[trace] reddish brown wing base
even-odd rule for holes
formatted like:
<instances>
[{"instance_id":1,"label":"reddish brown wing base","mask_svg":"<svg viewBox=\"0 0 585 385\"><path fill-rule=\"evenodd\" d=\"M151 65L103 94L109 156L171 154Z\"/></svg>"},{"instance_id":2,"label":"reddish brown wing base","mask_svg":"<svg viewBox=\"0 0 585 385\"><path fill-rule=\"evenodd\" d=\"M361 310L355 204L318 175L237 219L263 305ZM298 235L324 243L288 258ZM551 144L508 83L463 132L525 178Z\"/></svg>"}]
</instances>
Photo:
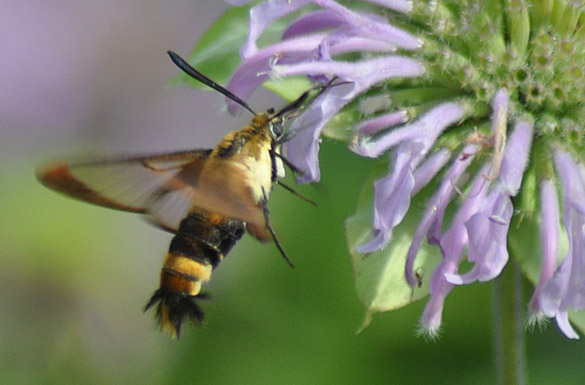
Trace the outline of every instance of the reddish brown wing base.
<instances>
[{"instance_id":1,"label":"reddish brown wing base","mask_svg":"<svg viewBox=\"0 0 585 385\"><path fill-rule=\"evenodd\" d=\"M80 181L74 177L67 163L63 162L54 164L37 171L37 179L45 186L53 190L64 194L76 199L101 206L118 210L139 213L145 213L144 208L130 206L117 203L112 200L100 195L94 191L90 189Z\"/></svg>"}]
</instances>

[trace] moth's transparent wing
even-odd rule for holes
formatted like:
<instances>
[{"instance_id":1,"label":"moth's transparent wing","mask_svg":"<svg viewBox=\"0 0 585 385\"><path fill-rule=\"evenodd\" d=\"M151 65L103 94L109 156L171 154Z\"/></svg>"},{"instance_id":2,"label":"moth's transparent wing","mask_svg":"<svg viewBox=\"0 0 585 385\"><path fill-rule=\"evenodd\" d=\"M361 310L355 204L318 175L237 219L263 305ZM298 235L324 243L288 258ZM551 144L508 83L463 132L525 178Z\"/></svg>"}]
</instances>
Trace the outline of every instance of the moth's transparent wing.
<instances>
[{"instance_id":1,"label":"moth's transparent wing","mask_svg":"<svg viewBox=\"0 0 585 385\"><path fill-rule=\"evenodd\" d=\"M264 226L264 219L262 209L253 199L245 174L240 166L236 163L214 159L214 167L205 167L212 150L193 150L173 153L110 159L79 163L57 162L41 168L37 171L37 177L42 184L49 188L74 198L90 203L118 210L147 214L155 225L172 232L177 231L181 220L185 218L190 210L195 206L229 217L242 220L257 226Z\"/></svg>"}]
</instances>

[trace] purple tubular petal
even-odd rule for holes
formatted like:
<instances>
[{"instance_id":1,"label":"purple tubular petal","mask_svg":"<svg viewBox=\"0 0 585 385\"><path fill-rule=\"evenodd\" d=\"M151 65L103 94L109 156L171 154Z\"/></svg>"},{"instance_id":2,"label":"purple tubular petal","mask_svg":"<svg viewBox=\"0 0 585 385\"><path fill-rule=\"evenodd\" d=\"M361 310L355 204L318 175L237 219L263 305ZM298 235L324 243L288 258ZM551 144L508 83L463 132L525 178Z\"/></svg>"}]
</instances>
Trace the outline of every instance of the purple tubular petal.
<instances>
[{"instance_id":1,"label":"purple tubular petal","mask_svg":"<svg viewBox=\"0 0 585 385\"><path fill-rule=\"evenodd\" d=\"M270 75L277 78L296 75L318 75L325 74L336 75L342 79L356 83L363 82L373 84L386 79L397 77L415 77L424 74L424 69L420 63L412 59L399 56L387 56L358 62L338 62L334 61L326 62L320 62L314 61L288 65L274 65Z\"/></svg>"},{"instance_id":2,"label":"purple tubular petal","mask_svg":"<svg viewBox=\"0 0 585 385\"><path fill-rule=\"evenodd\" d=\"M583 254L582 250L575 250L575 247L583 247L583 242L574 238L575 232L582 231L584 223L583 219L579 220L574 211L570 213L565 212L565 226L571 226L566 228L569 233L570 249L562 263L549 280L543 285L540 298L540 307L543 313L549 317L555 317L558 325L566 336L570 338L579 338L571 327L566 317L567 309L571 306L574 298L583 298L583 288L576 287L579 283L583 285L583 275L579 277L575 275L579 273L584 274L582 267L580 269L573 265L575 261L582 260L584 257L577 254ZM576 311L584 308L582 307L573 307Z\"/></svg>"},{"instance_id":3,"label":"purple tubular petal","mask_svg":"<svg viewBox=\"0 0 585 385\"><path fill-rule=\"evenodd\" d=\"M395 155L393 172L388 176L375 182L374 215L374 221L373 225L374 237L370 242L356 247L356 251L363 253L367 253L381 249L387 245L391 238L393 228L399 224L403 219L410 205L412 191L415 182L413 172L420 160L415 154L419 153L420 147L413 143L406 143L398 148Z\"/></svg>"},{"instance_id":4,"label":"purple tubular petal","mask_svg":"<svg viewBox=\"0 0 585 385\"><path fill-rule=\"evenodd\" d=\"M310 3L310 0L297 0L293 1L285 0L270 0L259 4L250 10L250 23L248 39L239 52L241 56L244 60L254 56L258 50L256 43L257 40L267 27L273 22L285 16Z\"/></svg>"},{"instance_id":5,"label":"purple tubular petal","mask_svg":"<svg viewBox=\"0 0 585 385\"><path fill-rule=\"evenodd\" d=\"M542 252L542 268L539 281L529 305L531 312L537 316L541 313L543 313L540 307L540 295L543 284L552 277L556 264L559 246L559 204L555 186L551 180L543 180L540 185L541 209L541 230Z\"/></svg>"},{"instance_id":6,"label":"purple tubular petal","mask_svg":"<svg viewBox=\"0 0 585 385\"><path fill-rule=\"evenodd\" d=\"M335 13L329 10L318 10L304 15L289 25L282 36L282 40L286 40L292 38L309 34L320 30L337 28L343 24L343 19Z\"/></svg>"},{"instance_id":7,"label":"purple tubular petal","mask_svg":"<svg viewBox=\"0 0 585 385\"><path fill-rule=\"evenodd\" d=\"M399 12L405 13L406 14L411 12L412 8L412 1L406 0L365 0L371 3L377 4Z\"/></svg>"},{"instance_id":8,"label":"purple tubular petal","mask_svg":"<svg viewBox=\"0 0 585 385\"><path fill-rule=\"evenodd\" d=\"M422 42L417 38L410 34L398 28L392 26L387 23L378 22L364 15L354 12L332 0L313 0L314 3L332 11L339 15L348 25L357 30L356 34L365 37L376 38L387 41L401 48L405 49L414 50L418 49L422 46Z\"/></svg>"},{"instance_id":9,"label":"purple tubular petal","mask_svg":"<svg viewBox=\"0 0 585 385\"><path fill-rule=\"evenodd\" d=\"M351 98L345 98L344 91L339 87L334 87L325 91L318 102L313 102L302 115L296 118L289 129L292 132L296 132L295 136L288 142L286 148L288 160L298 168L306 173L296 179L300 183L306 183L320 180L320 173L318 160L319 144L319 139L322 131L327 123Z\"/></svg>"},{"instance_id":10,"label":"purple tubular petal","mask_svg":"<svg viewBox=\"0 0 585 385\"><path fill-rule=\"evenodd\" d=\"M250 60L241 65L232 76L226 88L239 97L244 101L248 99L255 89L268 79L267 71L269 70L269 65L267 61L254 61ZM228 107L228 111L233 115L235 115L241 111L243 107L239 104L228 98L225 99Z\"/></svg>"},{"instance_id":11,"label":"purple tubular petal","mask_svg":"<svg viewBox=\"0 0 585 385\"><path fill-rule=\"evenodd\" d=\"M313 51L317 49L318 47L327 36L323 34L316 34L287 40L265 48L258 52L243 63L233 75L228 85L228 89L241 98L245 100L250 96L252 92L268 79L268 74L270 70L270 61L278 56L278 63L293 63L297 61L311 59L314 55ZM392 51L393 47L383 41L358 38L351 38L342 42L331 49L333 55L350 52L357 50L364 51ZM233 101L227 100L228 106L230 112L234 114L241 110L241 106Z\"/></svg>"},{"instance_id":12,"label":"purple tubular petal","mask_svg":"<svg viewBox=\"0 0 585 385\"><path fill-rule=\"evenodd\" d=\"M422 142L424 147L428 151L440 133L449 126L459 121L464 115L465 111L461 105L454 103L446 103L436 107L429 111L422 117L411 123L382 136L371 143L366 138L352 148L352 150L360 155L373 158L378 156L385 152L390 148L405 140L416 140Z\"/></svg>"},{"instance_id":13,"label":"purple tubular petal","mask_svg":"<svg viewBox=\"0 0 585 385\"><path fill-rule=\"evenodd\" d=\"M500 193L496 193L492 192L485 201L481 211L473 215L465 224L469 240L468 260L476 264L468 273L461 275L447 274L446 278L450 283L459 285L472 283L477 280L484 282L492 279L499 275L507 262L509 257L506 242L510 219L513 212L513 208L510 197ZM497 212L498 220L492 220L493 214Z\"/></svg>"},{"instance_id":14,"label":"purple tubular petal","mask_svg":"<svg viewBox=\"0 0 585 385\"><path fill-rule=\"evenodd\" d=\"M319 47L316 53L317 60L321 62L326 62L331 61L334 56L346 53L355 52L384 52L388 53L396 51L396 46L388 42L382 40L365 37L357 36L351 31L347 30L338 30L329 34Z\"/></svg>"},{"instance_id":15,"label":"purple tubular petal","mask_svg":"<svg viewBox=\"0 0 585 385\"><path fill-rule=\"evenodd\" d=\"M421 166L417 168L414 174L415 183L412 194L415 195L430 182L449 160L451 156L451 152L447 148L442 148L430 156Z\"/></svg>"},{"instance_id":16,"label":"purple tubular petal","mask_svg":"<svg viewBox=\"0 0 585 385\"><path fill-rule=\"evenodd\" d=\"M459 156L453 163L438 189L428 202L423 216L416 230L406 258L405 276L407 281L412 288L417 287L418 281L415 272L414 265L416 257L424 239L431 230L433 224L442 223L442 218L446 208L454 195L456 185L459 180L473 160L474 156L463 157ZM471 153L475 153L478 148L474 145L469 145L463 150L462 154ZM418 169L430 166L432 157ZM418 191L416 184L413 190Z\"/></svg>"},{"instance_id":17,"label":"purple tubular petal","mask_svg":"<svg viewBox=\"0 0 585 385\"><path fill-rule=\"evenodd\" d=\"M562 182L563 188L563 201L564 215L563 220L569 241L569 249L563 261L551 278L544 283L540 295L540 308L547 317L555 317L558 325L562 332L569 338L575 339L579 338L571 326L568 319L568 309L581 310L585 308L585 235L583 230L585 226L585 215L582 202L585 197L585 181L581 170L581 166L576 164L568 154L558 150L554 156L555 166Z\"/></svg>"},{"instance_id":18,"label":"purple tubular petal","mask_svg":"<svg viewBox=\"0 0 585 385\"><path fill-rule=\"evenodd\" d=\"M375 185L374 216L374 238L368 243L357 247L356 251L363 253L371 252L385 247L391 238L393 228L402 221L410 205L410 199L425 185L430 181L448 160L451 153L445 149L433 154L430 159L417 169L421 159L420 145L413 142L407 142L398 148L395 156L394 171L387 177L377 181Z\"/></svg>"},{"instance_id":19,"label":"purple tubular petal","mask_svg":"<svg viewBox=\"0 0 585 385\"><path fill-rule=\"evenodd\" d=\"M353 81L351 89L347 92L343 86L331 88L324 93L318 102L313 102L302 115L297 118L289 128L297 134L287 143L287 157L299 169L305 171L304 175L297 179L300 184L320 180L320 172L318 162L319 140L322 130L331 118L346 104L362 92L368 89L375 83L397 75L392 71L382 71L377 67L377 71L361 62L356 65L367 72L361 74L354 69L352 74L349 70L341 79ZM402 63L405 59L398 57L387 57L370 61L364 63L384 64L381 67ZM419 66L417 62L410 61L412 65ZM320 70L313 74L322 74ZM354 75L356 80L351 80ZM419 73L423 68L419 67Z\"/></svg>"},{"instance_id":20,"label":"purple tubular petal","mask_svg":"<svg viewBox=\"0 0 585 385\"><path fill-rule=\"evenodd\" d=\"M379 18L353 12L331 0L314 0L312 2L323 7L329 12L324 20L317 22L324 27L328 25L335 26L346 25L345 29L353 29L352 35L367 38L383 40L403 49L417 49L422 46L422 42L410 34L398 28L388 25L386 21L382 22L377 20ZM270 0L256 6L250 10L250 29L247 41L239 52L244 61L256 54L258 50L256 41L271 23L303 7L311 2L310 0L296 0L292 2L288 0ZM284 36L288 37L302 33L303 30L315 30L322 27L318 25L309 26L308 21L317 21L313 16L306 21L302 17L292 31L287 31ZM336 15L337 23L333 15Z\"/></svg>"},{"instance_id":21,"label":"purple tubular petal","mask_svg":"<svg viewBox=\"0 0 585 385\"><path fill-rule=\"evenodd\" d=\"M289 26L282 35L282 40L283 40L327 29L331 30L339 27L346 26L345 21L339 14L329 10L320 10L310 12L300 17L289 25ZM363 14L363 15L375 21L383 23L388 21L383 16L374 14Z\"/></svg>"},{"instance_id":22,"label":"purple tubular petal","mask_svg":"<svg viewBox=\"0 0 585 385\"><path fill-rule=\"evenodd\" d=\"M484 173L488 169L485 165L482 172L478 173L474 181L471 189L460 209L459 209L449 230L441 237L440 244L443 260L434 272L431 280L430 289L431 298L427 304L421 318L421 324L423 328L431 332L438 330L440 326L442 318L442 312L446 297L453 288L453 284L446 279L446 276L457 272L458 266L462 258L464 250L468 243L468 237L465 228L465 223L480 207L487 191L487 184L483 177ZM470 161L467 158L464 162ZM445 202L445 206L449 202Z\"/></svg>"},{"instance_id":23,"label":"purple tubular petal","mask_svg":"<svg viewBox=\"0 0 585 385\"><path fill-rule=\"evenodd\" d=\"M519 122L516 126L514 132L508 141L501 167L499 180L499 184L503 187L510 196L515 196L518 192L522 181L522 177L526 168L529 158L533 133L531 125L525 122Z\"/></svg>"},{"instance_id":24,"label":"purple tubular petal","mask_svg":"<svg viewBox=\"0 0 585 385\"><path fill-rule=\"evenodd\" d=\"M356 52L392 52L397 49L394 45L387 42L375 39L356 37L350 37L338 43L330 48L330 55L334 56L345 53Z\"/></svg>"},{"instance_id":25,"label":"purple tubular petal","mask_svg":"<svg viewBox=\"0 0 585 385\"><path fill-rule=\"evenodd\" d=\"M256 88L268 79L268 73L270 70L270 60L278 55L280 61L288 61L307 57L322 41L325 35L311 35L278 43L263 49L252 57L244 62L233 75L228 84L227 88L242 99L246 100ZM243 108L238 104L228 99L228 105L229 111L234 114Z\"/></svg>"},{"instance_id":26,"label":"purple tubular petal","mask_svg":"<svg viewBox=\"0 0 585 385\"><path fill-rule=\"evenodd\" d=\"M575 331L570 324L569 320L568 313L567 311L559 311L556 316L555 318L558 326L561 330L568 338L573 339L579 339L579 336Z\"/></svg>"},{"instance_id":27,"label":"purple tubular petal","mask_svg":"<svg viewBox=\"0 0 585 385\"><path fill-rule=\"evenodd\" d=\"M476 264L468 273L461 275L450 274L446 276L448 282L459 285L472 283L477 280L482 282L490 280L499 275L507 262L509 257L507 249L507 236L513 209L511 199L518 191L526 166L531 145L532 129L528 123L520 122L516 127L508 142L505 152L499 178L497 182L483 203L481 209L470 218L465 224L469 238L468 260Z\"/></svg>"},{"instance_id":28,"label":"purple tubular petal","mask_svg":"<svg viewBox=\"0 0 585 385\"><path fill-rule=\"evenodd\" d=\"M564 200L569 201L573 209L577 210L581 215L585 215L585 200L582 198L585 197L585 187L581 181L582 176L579 167L567 153L561 151L557 151L554 157L555 165L561 179L563 187Z\"/></svg>"},{"instance_id":29,"label":"purple tubular petal","mask_svg":"<svg viewBox=\"0 0 585 385\"><path fill-rule=\"evenodd\" d=\"M389 128L401 124L408 122L408 113L403 110L399 111L386 114L380 116L363 122L358 125L356 129L358 135L372 135L383 129Z\"/></svg>"},{"instance_id":30,"label":"purple tubular petal","mask_svg":"<svg viewBox=\"0 0 585 385\"><path fill-rule=\"evenodd\" d=\"M404 141L396 150L396 160L393 173L386 178L376 182L374 205L374 238L369 242L356 248L358 252L366 253L381 249L391 240L392 229L402 221L409 207L414 187L414 171L430 150L439 134L449 125L463 117L464 108L456 104L446 103L433 109L420 119L407 127L396 131L401 133L399 141L393 143ZM452 118L437 122L445 114Z\"/></svg>"}]
</instances>

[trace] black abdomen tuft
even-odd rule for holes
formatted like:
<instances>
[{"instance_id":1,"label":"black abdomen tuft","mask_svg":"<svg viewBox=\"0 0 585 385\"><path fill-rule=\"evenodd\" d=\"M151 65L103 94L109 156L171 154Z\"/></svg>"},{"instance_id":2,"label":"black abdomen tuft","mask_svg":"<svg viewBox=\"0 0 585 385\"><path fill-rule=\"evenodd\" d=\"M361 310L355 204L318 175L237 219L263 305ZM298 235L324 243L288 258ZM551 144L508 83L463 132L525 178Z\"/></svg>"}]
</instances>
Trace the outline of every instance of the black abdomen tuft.
<instances>
[{"instance_id":1,"label":"black abdomen tuft","mask_svg":"<svg viewBox=\"0 0 585 385\"><path fill-rule=\"evenodd\" d=\"M187 216L181 223L178 231L171 243L161 274L161 283L160 287L146 305L145 310L157 304L157 317L162 329L167 331L174 337L179 337L181 326L184 319L201 323L204 319L204 314L194 301L200 298L205 298L205 295L200 293L202 285L210 280L212 271L243 235L246 227L242 221L228 218L202 210L196 209Z\"/></svg>"}]
</instances>

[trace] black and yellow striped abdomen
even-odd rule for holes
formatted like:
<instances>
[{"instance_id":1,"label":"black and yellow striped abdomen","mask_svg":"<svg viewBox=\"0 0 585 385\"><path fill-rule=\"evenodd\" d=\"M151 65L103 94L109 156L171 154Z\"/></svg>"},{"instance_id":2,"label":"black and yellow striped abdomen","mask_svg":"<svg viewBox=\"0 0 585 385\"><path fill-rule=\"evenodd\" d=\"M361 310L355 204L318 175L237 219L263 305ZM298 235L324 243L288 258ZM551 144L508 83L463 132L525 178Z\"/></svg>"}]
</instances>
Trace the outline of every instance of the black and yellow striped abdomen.
<instances>
[{"instance_id":1,"label":"black and yellow striped abdomen","mask_svg":"<svg viewBox=\"0 0 585 385\"><path fill-rule=\"evenodd\" d=\"M200 293L202 285L209 281L213 270L243 235L245 230L244 222L219 215L197 208L191 212L181 223L179 229L172 241L162 269L160 287L147 304L146 309L158 303L157 314L162 330L168 331L173 337L178 337L182 322L185 318L194 321L203 321L204 315L196 303L196 299L206 297Z\"/></svg>"}]
</instances>

